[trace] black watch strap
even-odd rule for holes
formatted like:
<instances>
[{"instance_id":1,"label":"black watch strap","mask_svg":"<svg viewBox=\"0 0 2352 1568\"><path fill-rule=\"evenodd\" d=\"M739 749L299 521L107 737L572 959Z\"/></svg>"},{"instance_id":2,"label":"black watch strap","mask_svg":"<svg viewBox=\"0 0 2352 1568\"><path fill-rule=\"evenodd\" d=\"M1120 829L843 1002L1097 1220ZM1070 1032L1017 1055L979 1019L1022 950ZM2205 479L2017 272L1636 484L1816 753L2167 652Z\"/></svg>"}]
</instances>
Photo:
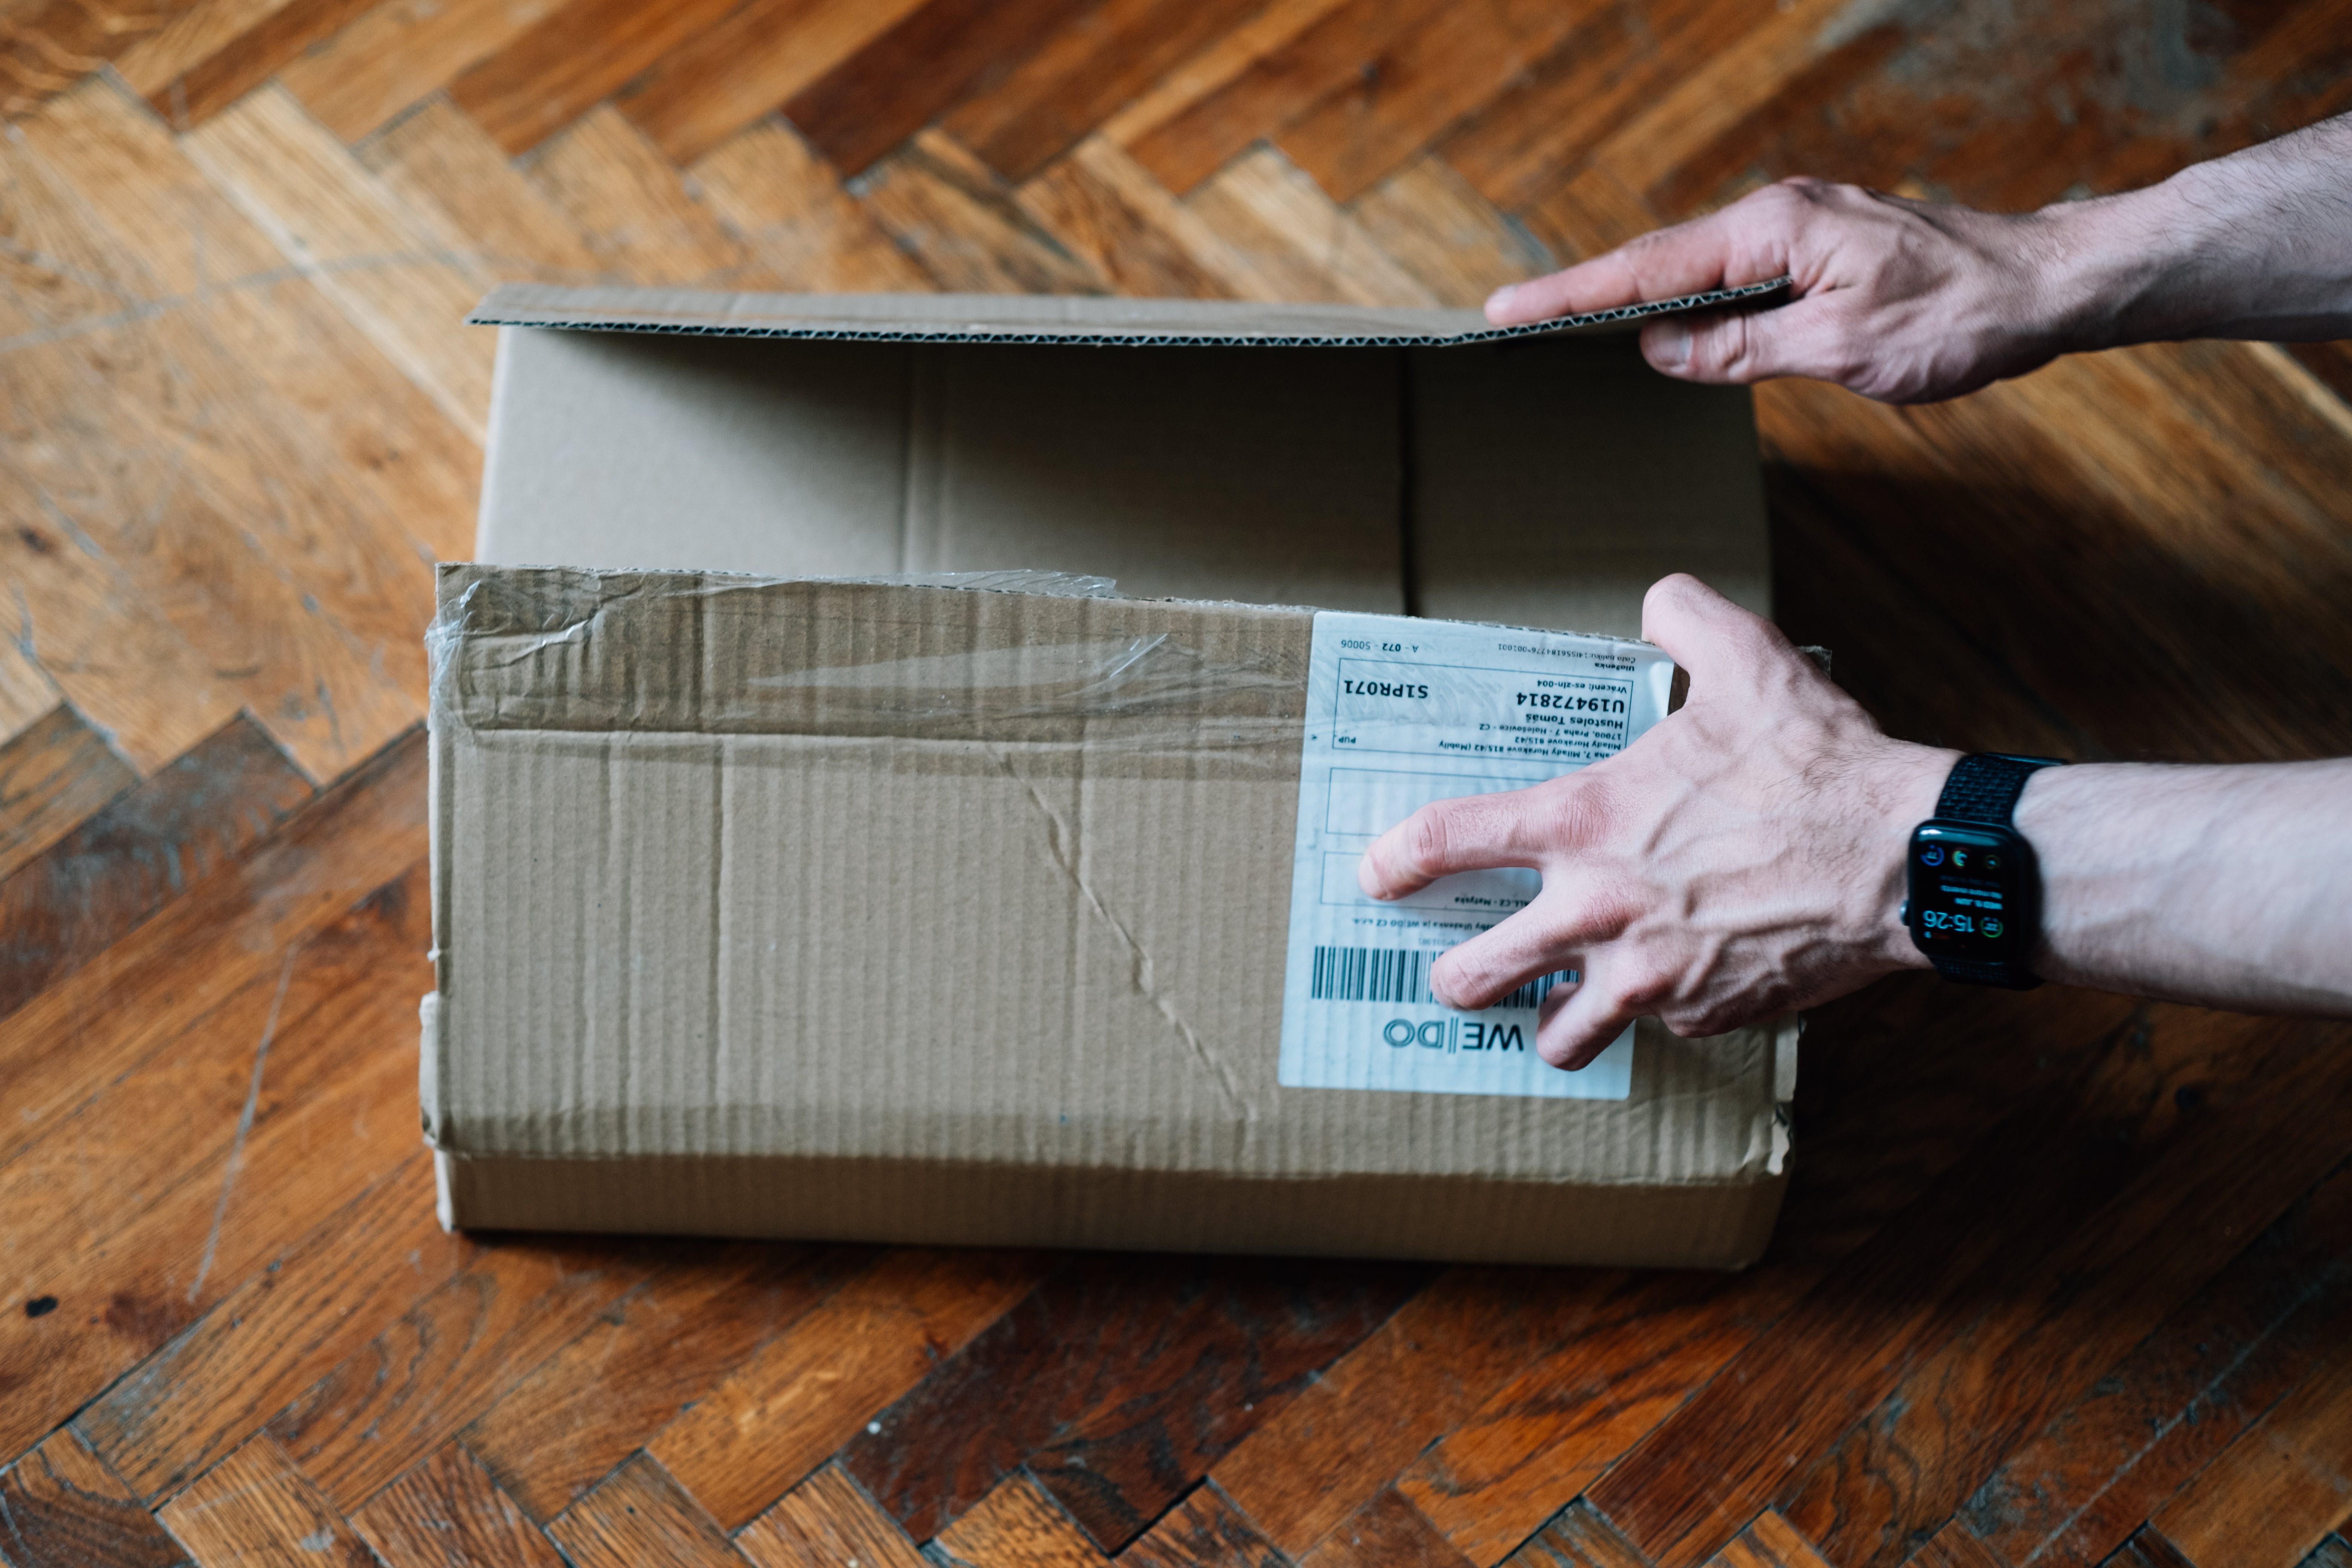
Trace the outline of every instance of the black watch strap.
<instances>
[{"instance_id":1,"label":"black watch strap","mask_svg":"<svg viewBox=\"0 0 2352 1568\"><path fill-rule=\"evenodd\" d=\"M1963 756L1949 773L1934 813L1938 819L2011 826L2015 805L2030 776L2043 767L2061 765L2059 759L1994 753L1979 753Z\"/></svg>"}]
</instances>

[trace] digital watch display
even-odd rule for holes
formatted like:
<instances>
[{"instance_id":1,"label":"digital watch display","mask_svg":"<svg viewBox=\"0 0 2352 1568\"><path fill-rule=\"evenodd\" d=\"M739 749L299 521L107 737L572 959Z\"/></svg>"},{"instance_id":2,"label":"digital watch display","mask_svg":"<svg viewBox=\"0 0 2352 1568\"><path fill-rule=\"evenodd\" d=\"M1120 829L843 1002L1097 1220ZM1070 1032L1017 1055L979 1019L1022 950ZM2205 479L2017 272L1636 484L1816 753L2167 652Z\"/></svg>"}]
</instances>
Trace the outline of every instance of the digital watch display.
<instances>
[{"instance_id":1,"label":"digital watch display","mask_svg":"<svg viewBox=\"0 0 2352 1568\"><path fill-rule=\"evenodd\" d=\"M2039 876L2032 847L2011 826L2011 816L2027 780L2041 767L2061 765L2053 759L1976 753L1957 764L1937 804L1937 816L1914 829L1908 847L1905 919L1915 943L1946 978L2023 990L2041 984L2028 967L2040 927Z\"/></svg>"}]
</instances>

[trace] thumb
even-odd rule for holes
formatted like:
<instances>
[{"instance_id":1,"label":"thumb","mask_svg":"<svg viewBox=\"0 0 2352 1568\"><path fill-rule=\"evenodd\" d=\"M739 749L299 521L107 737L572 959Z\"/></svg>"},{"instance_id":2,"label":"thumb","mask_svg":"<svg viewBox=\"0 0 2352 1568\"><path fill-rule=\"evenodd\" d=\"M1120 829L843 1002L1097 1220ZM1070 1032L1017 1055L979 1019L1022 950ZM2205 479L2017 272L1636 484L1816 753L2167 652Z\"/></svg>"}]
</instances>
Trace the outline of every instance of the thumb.
<instances>
[{"instance_id":1,"label":"thumb","mask_svg":"<svg viewBox=\"0 0 2352 1568\"><path fill-rule=\"evenodd\" d=\"M1643 637L1664 650L1690 674L1695 692L1703 686L1712 692L1757 686L1761 671L1778 662L1803 658L1778 628L1688 574L1675 574L1654 584L1643 598Z\"/></svg>"},{"instance_id":2,"label":"thumb","mask_svg":"<svg viewBox=\"0 0 2352 1568\"><path fill-rule=\"evenodd\" d=\"M1715 384L1744 384L1781 376L1808 376L1834 381L1843 379L1830 352L1831 326L1825 300L1801 300L1777 308L1707 312L1667 318L1646 326L1640 338L1643 353L1655 370L1679 379Z\"/></svg>"}]
</instances>

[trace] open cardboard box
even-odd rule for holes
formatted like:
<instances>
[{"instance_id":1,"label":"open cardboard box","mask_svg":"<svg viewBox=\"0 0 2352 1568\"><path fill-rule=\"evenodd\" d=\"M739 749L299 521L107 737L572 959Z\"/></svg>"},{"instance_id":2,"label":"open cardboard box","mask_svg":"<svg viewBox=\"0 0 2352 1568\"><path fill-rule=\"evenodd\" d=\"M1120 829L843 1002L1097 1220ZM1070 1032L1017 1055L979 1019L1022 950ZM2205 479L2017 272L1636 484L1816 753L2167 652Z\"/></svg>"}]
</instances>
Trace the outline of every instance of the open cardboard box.
<instances>
[{"instance_id":1,"label":"open cardboard box","mask_svg":"<svg viewBox=\"0 0 2352 1568\"><path fill-rule=\"evenodd\" d=\"M425 1006L424 1115L451 1226L1736 1267L1762 1251L1784 1184L1793 1026L1685 1042L1645 1020L1612 1098L1298 1086L1281 1055L1310 686L1339 618L1284 605L1637 636L1642 590L1679 569L1769 611L1767 548L1748 395L1659 378L1613 322L1496 332L1470 313L1088 300L740 296L503 288L474 317L502 329L476 565L443 567L435 640L433 857L437 987ZM1627 671L1656 652L1615 643L1591 657ZM1561 639L1491 638L1530 658ZM1024 568L1118 583L1033 580Z\"/></svg>"}]
</instances>

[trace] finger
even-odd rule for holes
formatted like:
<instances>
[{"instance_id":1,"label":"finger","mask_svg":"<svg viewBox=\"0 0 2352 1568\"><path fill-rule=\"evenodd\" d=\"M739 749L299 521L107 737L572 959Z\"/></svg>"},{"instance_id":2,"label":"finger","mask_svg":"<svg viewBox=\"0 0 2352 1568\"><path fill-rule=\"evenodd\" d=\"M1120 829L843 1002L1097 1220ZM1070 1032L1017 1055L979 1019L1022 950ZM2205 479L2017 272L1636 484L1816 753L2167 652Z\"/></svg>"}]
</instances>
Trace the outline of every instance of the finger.
<instances>
[{"instance_id":1,"label":"finger","mask_svg":"<svg viewBox=\"0 0 2352 1568\"><path fill-rule=\"evenodd\" d=\"M1831 293L1772 308L1682 314L1650 322L1642 331L1641 343L1644 356L1656 370L1683 380L1709 384L1747 384L1780 377L1800 376L1846 384L1859 377L1861 367L1850 362L1843 301Z\"/></svg>"},{"instance_id":2,"label":"finger","mask_svg":"<svg viewBox=\"0 0 2352 1568\"><path fill-rule=\"evenodd\" d=\"M1644 235L1606 254L1558 273L1497 290L1486 303L1486 315L1493 325L1514 325L1680 297L1714 289L1763 281L1785 274L1792 229L1785 205L1757 202L1753 195L1707 216Z\"/></svg>"},{"instance_id":3,"label":"finger","mask_svg":"<svg viewBox=\"0 0 2352 1568\"><path fill-rule=\"evenodd\" d=\"M1359 868L1359 884L1369 896L1386 900L1417 891L1440 877L1462 871L1505 867L1536 867L1545 845L1544 825L1551 816L1536 789L1437 801L1425 805L1381 836L1366 854Z\"/></svg>"},{"instance_id":4,"label":"finger","mask_svg":"<svg viewBox=\"0 0 2352 1568\"><path fill-rule=\"evenodd\" d=\"M1443 954L1431 970L1431 987L1440 1003L1461 1011L1478 1011L1493 1005L1523 985L1544 975L1578 967L1579 953L1593 933L1552 918L1559 900L1539 900Z\"/></svg>"},{"instance_id":5,"label":"finger","mask_svg":"<svg viewBox=\"0 0 2352 1568\"><path fill-rule=\"evenodd\" d=\"M1579 984L1556 988L1546 998L1538 1017L1536 1050L1550 1065L1567 1070L1577 1070L1591 1064L1642 1012L1637 1004L1621 996L1613 996L1603 976L1587 973Z\"/></svg>"},{"instance_id":6,"label":"finger","mask_svg":"<svg viewBox=\"0 0 2352 1568\"><path fill-rule=\"evenodd\" d=\"M1794 664L1814 668L1773 624L1738 605L1689 574L1674 574L1651 585L1643 601L1643 637L1668 652L1691 676L1694 695L1759 689L1769 676Z\"/></svg>"}]
</instances>

